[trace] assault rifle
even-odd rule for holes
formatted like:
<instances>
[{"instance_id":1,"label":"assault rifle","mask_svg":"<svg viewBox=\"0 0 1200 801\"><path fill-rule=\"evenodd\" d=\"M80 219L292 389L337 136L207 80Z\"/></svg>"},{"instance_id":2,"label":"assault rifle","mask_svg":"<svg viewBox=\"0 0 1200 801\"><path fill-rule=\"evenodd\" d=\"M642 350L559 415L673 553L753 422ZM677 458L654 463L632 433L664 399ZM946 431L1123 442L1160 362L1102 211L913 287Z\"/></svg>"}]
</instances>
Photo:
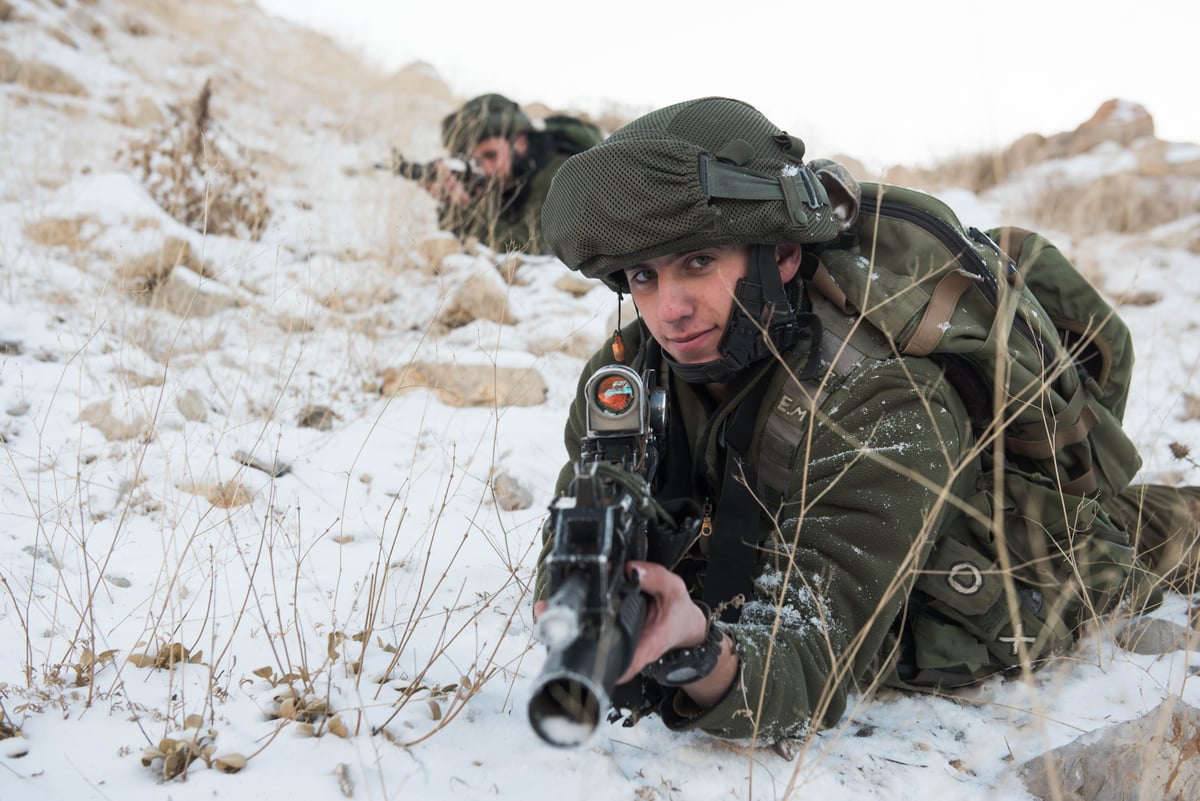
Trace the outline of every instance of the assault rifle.
<instances>
[{"instance_id":1,"label":"assault rifle","mask_svg":"<svg viewBox=\"0 0 1200 801\"><path fill-rule=\"evenodd\" d=\"M393 149L390 162L376 162L374 168L380 170L388 170L394 174L422 184L429 184L437 180L439 166L454 176L468 193L472 196L484 188L488 177L475 171L469 162L458 158L444 159L437 159L427 162L412 162L405 159L397 150Z\"/></svg>"},{"instance_id":2,"label":"assault rifle","mask_svg":"<svg viewBox=\"0 0 1200 801\"><path fill-rule=\"evenodd\" d=\"M534 731L547 743L562 747L577 746L590 736L607 710L617 678L627 669L643 626L647 598L625 574L626 561L646 559L648 532L675 528L673 519L651 496L650 488L666 426L666 392L657 389L647 398L646 385L654 387L654 371L647 371L646 382L628 366L614 365L599 368L585 384L587 430L569 493L550 504L550 521L555 541L546 561L548 604L536 622L535 637L548 647L548 656L527 709Z\"/></svg>"}]
</instances>

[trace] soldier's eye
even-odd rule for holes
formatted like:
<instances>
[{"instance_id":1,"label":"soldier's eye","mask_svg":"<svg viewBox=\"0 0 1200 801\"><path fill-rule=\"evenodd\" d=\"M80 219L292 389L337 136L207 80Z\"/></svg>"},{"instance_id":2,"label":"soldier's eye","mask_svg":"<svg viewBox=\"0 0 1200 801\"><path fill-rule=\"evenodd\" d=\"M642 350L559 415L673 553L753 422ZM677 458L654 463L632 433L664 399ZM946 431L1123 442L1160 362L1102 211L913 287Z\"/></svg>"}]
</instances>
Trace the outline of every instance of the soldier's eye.
<instances>
[{"instance_id":1,"label":"soldier's eye","mask_svg":"<svg viewBox=\"0 0 1200 801\"><path fill-rule=\"evenodd\" d=\"M656 276L655 271L648 269L633 269L626 272L626 276L628 283L632 286L645 286L653 282Z\"/></svg>"}]
</instances>

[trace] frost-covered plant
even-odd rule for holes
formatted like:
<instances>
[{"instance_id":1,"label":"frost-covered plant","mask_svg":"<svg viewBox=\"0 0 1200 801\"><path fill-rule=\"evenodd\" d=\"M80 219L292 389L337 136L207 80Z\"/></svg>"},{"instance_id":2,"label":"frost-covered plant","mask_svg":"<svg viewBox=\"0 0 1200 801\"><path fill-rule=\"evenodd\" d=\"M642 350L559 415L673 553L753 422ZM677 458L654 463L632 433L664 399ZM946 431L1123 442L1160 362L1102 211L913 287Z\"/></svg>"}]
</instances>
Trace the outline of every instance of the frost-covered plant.
<instances>
[{"instance_id":1,"label":"frost-covered plant","mask_svg":"<svg viewBox=\"0 0 1200 801\"><path fill-rule=\"evenodd\" d=\"M168 118L144 140L131 143L127 155L144 186L167 213L184 224L203 233L221 234L258 240L270 215L265 188L249 161L245 150L210 117L211 83L207 81L192 106L171 107Z\"/></svg>"}]
</instances>

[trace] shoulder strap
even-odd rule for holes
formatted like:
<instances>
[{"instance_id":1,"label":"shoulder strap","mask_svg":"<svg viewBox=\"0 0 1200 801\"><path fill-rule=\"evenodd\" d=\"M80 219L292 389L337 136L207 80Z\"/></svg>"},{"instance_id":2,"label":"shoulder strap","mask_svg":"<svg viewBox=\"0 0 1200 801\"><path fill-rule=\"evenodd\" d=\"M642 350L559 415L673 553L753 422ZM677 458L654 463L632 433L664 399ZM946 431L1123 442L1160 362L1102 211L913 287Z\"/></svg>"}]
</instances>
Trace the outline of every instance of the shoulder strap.
<instances>
[{"instance_id":1,"label":"shoulder strap","mask_svg":"<svg viewBox=\"0 0 1200 801\"><path fill-rule=\"evenodd\" d=\"M833 309L833 314L841 313L841 309L831 305L823 295L813 297L815 311L825 315L817 353L821 367L817 374L811 376L799 375L789 376L771 409L762 434L757 463L759 497L772 509L786 496L798 450L806 440L810 414L823 405L829 394L837 389L851 374L865 365L891 356L890 348L882 336L867 324L845 323L841 328L828 310Z\"/></svg>"},{"instance_id":2,"label":"shoulder strap","mask_svg":"<svg viewBox=\"0 0 1200 801\"><path fill-rule=\"evenodd\" d=\"M703 600L711 609L721 609L720 620L733 624L740 616L740 604L729 603L740 595L744 600L751 597L758 552L757 543L752 539L757 535L760 506L751 488L756 485L752 469L744 456L750 446L758 410L770 382L767 377L771 371L765 369L756 377L754 386L723 425L720 435L725 447L724 469L720 497L708 554L708 567L703 589Z\"/></svg>"}]
</instances>

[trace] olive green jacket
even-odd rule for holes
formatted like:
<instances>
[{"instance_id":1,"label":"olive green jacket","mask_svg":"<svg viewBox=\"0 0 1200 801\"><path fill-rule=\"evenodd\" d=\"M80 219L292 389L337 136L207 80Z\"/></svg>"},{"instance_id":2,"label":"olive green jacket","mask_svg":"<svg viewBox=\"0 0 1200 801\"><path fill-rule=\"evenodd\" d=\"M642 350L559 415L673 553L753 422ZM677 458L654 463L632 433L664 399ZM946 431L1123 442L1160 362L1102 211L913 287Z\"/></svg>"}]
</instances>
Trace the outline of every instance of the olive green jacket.
<instances>
[{"instance_id":1,"label":"olive green jacket","mask_svg":"<svg viewBox=\"0 0 1200 801\"><path fill-rule=\"evenodd\" d=\"M971 494L979 469L971 454L969 415L934 363L924 358L892 358L884 339L814 297L826 331L822 341L823 381L793 382L810 350L784 352L782 363L764 365L769 383L761 401L746 462L758 466L772 434L765 429L785 418L802 439L782 498L762 492L763 508L755 536L763 548L753 595L744 606L737 624L725 624L742 654L740 675L725 698L708 710L698 710L678 691L660 709L665 722L674 729L700 729L718 736L775 741L813 727L833 726L843 715L849 693L876 673L893 624L933 541L962 514L948 498ZM703 390L671 378L671 426L683 426L689 451L670 447L659 473L689 476L693 500L719 509L724 455L720 440L721 424L748 394L744 387L715 408ZM583 384L594 369L613 360L606 347L588 362L566 424L565 441L570 460L559 477L557 493L566 492L584 433ZM710 541L701 538L684 560L696 568L685 571L695 598L701 595ZM623 332L629 353L638 352L642 336L636 323ZM743 536L744 532L717 530L711 537Z\"/></svg>"}]
</instances>

